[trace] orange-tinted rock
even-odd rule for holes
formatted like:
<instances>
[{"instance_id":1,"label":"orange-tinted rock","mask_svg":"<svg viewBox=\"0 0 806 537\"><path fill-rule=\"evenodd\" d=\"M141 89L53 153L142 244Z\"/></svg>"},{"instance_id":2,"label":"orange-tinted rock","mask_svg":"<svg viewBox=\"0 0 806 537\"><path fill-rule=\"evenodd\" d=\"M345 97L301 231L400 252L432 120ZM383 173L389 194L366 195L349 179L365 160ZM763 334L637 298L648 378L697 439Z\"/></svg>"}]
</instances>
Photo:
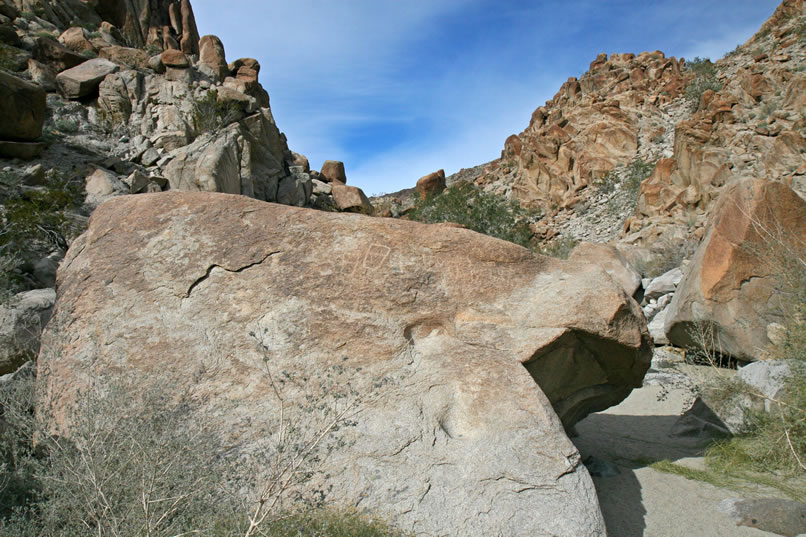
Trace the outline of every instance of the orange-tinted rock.
<instances>
[{"instance_id":1,"label":"orange-tinted rock","mask_svg":"<svg viewBox=\"0 0 806 537\"><path fill-rule=\"evenodd\" d=\"M693 344L691 331L698 325L712 324L715 335L715 350L729 354L743 360L755 360L768 358L772 343L768 337L768 325L784 321L783 296L776 295L777 277L783 272L781 261L803 255L803 239L806 235L806 202L788 187L780 183L754 179L749 179L731 184L722 194L714 210L707 233L688 268L687 274L678 287L666 318L666 331L671 342L682 347Z\"/></svg>"},{"instance_id":2,"label":"orange-tinted rock","mask_svg":"<svg viewBox=\"0 0 806 537\"><path fill-rule=\"evenodd\" d=\"M183 69L190 67L190 63L186 55L182 51L170 49L164 51L161 55L161 62L167 67Z\"/></svg>"},{"instance_id":3,"label":"orange-tinted rock","mask_svg":"<svg viewBox=\"0 0 806 537\"><path fill-rule=\"evenodd\" d=\"M224 45L218 37L213 35L204 35L199 42L200 57L199 58L198 69L209 76L215 81L222 81L228 76L229 71L225 56Z\"/></svg>"},{"instance_id":4,"label":"orange-tinted rock","mask_svg":"<svg viewBox=\"0 0 806 537\"><path fill-rule=\"evenodd\" d=\"M258 72L255 70L245 66L243 66L238 69L236 76L237 80L238 79L244 80L248 82L252 82L256 83L258 80Z\"/></svg>"},{"instance_id":5,"label":"orange-tinted rock","mask_svg":"<svg viewBox=\"0 0 806 537\"><path fill-rule=\"evenodd\" d=\"M650 131L657 132L650 121L638 121L639 117L660 117L662 111L646 103L672 100L682 95L685 85L685 78L676 59L656 53L646 53L637 57L631 54L600 55L592 62L590 70L579 79L570 77L553 98L533 113L529 127L519 135L511 136L506 140L501 159L490 164L476 182L483 185L500 184L507 187L524 206L547 208L551 206L570 207L580 202L578 192L618 166L627 164L638 154L639 140L651 138Z\"/></svg>"},{"instance_id":6,"label":"orange-tinted rock","mask_svg":"<svg viewBox=\"0 0 806 537\"><path fill-rule=\"evenodd\" d=\"M71 27L64 31L58 38L59 42L75 52L80 53L90 51L94 51L94 47L88 38L87 31L81 27Z\"/></svg>"},{"instance_id":7,"label":"orange-tinted rock","mask_svg":"<svg viewBox=\"0 0 806 537\"><path fill-rule=\"evenodd\" d=\"M422 177L418 180L415 187L421 199L425 199L431 196L437 195L446 189L446 179L444 170L441 169Z\"/></svg>"},{"instance_id":8,"label":"orange-tinted rock","mask_svg":"<svg viewBox=\"0 0 806 537\"><path fill-rule=\"evenodd\" d=\"M326 160L323 164L320 173L320 180L327 182L337 182L345 185L347 182L344 164L342 161Z\"/></svg>"},{"instance_id":9,"label":"orange-tinted rock","mask_svg":"<svg viewBox=\"0 0 806 537\"><path fill-rule=\"evenodd\" d=\"M369 200L360 188L353 186L348 186L334 180L331 193L337 208L341 211L359 213L368 215L373 213L373 208Z\"/></svg>"},{"instance_id":10,"label":"orange-tinted rock","mask_svg":"<svg viewBox=\"0 0 806 537\"><path fill-rule=\"evenodd\" d=\"M183 30L180 42L180 49L187 54L199 54L199 34L190 0L181 0L181 14Z\"/></svg>"}]
</instances>

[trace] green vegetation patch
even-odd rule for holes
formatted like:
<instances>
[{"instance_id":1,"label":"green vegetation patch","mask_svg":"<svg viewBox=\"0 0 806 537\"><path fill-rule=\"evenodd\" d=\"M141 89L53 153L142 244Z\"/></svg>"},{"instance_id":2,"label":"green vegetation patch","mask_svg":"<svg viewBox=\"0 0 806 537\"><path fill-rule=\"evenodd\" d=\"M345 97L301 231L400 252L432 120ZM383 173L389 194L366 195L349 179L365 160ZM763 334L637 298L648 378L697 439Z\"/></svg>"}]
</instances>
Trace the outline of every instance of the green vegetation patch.
<instances>
[{"instance_id":1,"label":"green vegetation patch","mask_svg":"<svg viewBox=\"0 0 806 537\"><path fill-rule=\"evenodd\" d=\"M529 225L529 219L539 216L523 209L517 202L508 200L500 196L486 192L470 183L462 182L451 186L440 194L417 202L415 206L408 214L410 219L426 223L452 222L466 227L471 230L527 247L531 247L533 233Z\"/></svg>"},{"instance_id":2,"label":"green vegetation patch","mask_svg":"<svg viewBox=\"0 0 806 537\"><path fill-rule=\"evenodd\" d=\"M193 126L196 133L199 134L206 132L215 132L224 127L240 119L243 114L238 104L232 101L219 101L217 90L213 89L193 101L190 114L190 122Z\"/></svg>"},{"instance_id":3,"label":"green vegetation patch","mask_svg":"<svg viewBox=\"0 0 806 537\"><path fill-rule=\"evenodd\" d=\"M707 90L712 90L716 92L722 90L722 85L717 78L717 69L710 59L695 57L694 60L687 62L686 67L688 72L694 75L687 85L685 91L685 97L693 113L698 109L702 96Z\"/></svg>"},{"instance_id":4,"label":"green vegetation patch","mask_svg":"<svg viewBox=\"0 0 806 537\"><path fill-rule=\"evenodd\" d=\"M26 277L23 268L24 262L46 250L55 247L66 250L69 244L84 228L70 216L70 211L83 204L83 181L70 180L55 172L47 173L45 185L37 188L25 188L20 185L20 178L12 172L2 172L0 177L0 257L4 260L0 269L0 292L6 294L26 289Z\"/></svg>"}]
</instances>

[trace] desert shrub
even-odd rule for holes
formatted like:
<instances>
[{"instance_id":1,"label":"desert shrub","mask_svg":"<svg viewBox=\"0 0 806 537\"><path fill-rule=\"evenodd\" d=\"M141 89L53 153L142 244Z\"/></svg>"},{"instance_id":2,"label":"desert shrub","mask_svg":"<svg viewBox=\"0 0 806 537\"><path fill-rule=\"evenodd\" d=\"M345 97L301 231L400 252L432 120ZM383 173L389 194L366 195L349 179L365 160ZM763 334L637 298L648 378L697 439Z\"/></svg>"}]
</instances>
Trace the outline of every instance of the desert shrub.
<instances>
[{"instance_id":1,"label":"desert shrub","mask_svg":"<svg viewBox=\"0 0 806 537\"><path fill-rule=\"evenodd\" d=\"M759 111L758 118L761 120L765 120L769 118L779 107L779 103L775 99L771 100L768 100L763 103Z\"/></svg>"},{"instance_id":2,"label":"desert shrub","mask_svg":"<svg viewBox=\"0 0 806 537\"><path fill-rule=\"evenodd\" d=\"M790 359L791 376L787 379L785 393L779 400L771 400L749 387L739 385L716 387L732 390L734 398L744 398L762 403L768 402L766 411L749 409L744 412L746 433L712 446L708 452L709 463L716 469L723 471L749 471L764 472L775 471L786 476L806 477L806 241L779 225L773 224L752 221L761 240L755 245L746 247L763 263L768 263L776 279L776 297L780 306L784 321L784 335L772 358Z\"/></svg>"},{"instance_id":3,"label":"desert shrub","mask_svg":"<svg viewBox=\"0 0 806 537\"><path fill-rule=\"evenodd\" d=\"M718 80L716 66L707 58L694 57L696 58L686 64L687 70L694 75L685 88L685 99L689 104L692 112L696 111L699 106L702 95L708 90L719 91L722 89L722 85Z\"/></svg>"},{"instance_id":4,"label":"desert shrub","mask_svg":"<svg viewBox=\"0 0 806 537\"><path fill-rule=\"evenodd\" d=\"M59 118L54 121L54 125L57 130L63 133L68 134L73 134L77 133L79 129L79 125L77 121L73 119Z\"/></svg>"},{"instance_id":5,"label":"desert shrub","mask_svg":"<svg viewBox=\"0 0 806 537\"><path fill-rule=\"evenodd\" d=\"M801 17L794 31L795 34L800 41L806 40L806 18Z\"/></svg>"},{"instance_id":6,"label":"desert shrub","mask_svg":"<svg viewBox=\"0 0 806 537\"><path fill-rule=\"evenodd\" d=\"M86 50L82 52L81 53L81 57L82 56L89 59L93 59L98 57L98 54L93 50Z\"/></svg>"},{"instance_id":7,"label":"desert shrub","mask_svg":"<svg viewBox=\"0 0 806 537\"><path fill-rule=\"evenodd\" d=\"M384 537L404 536L402 532L392 531L384 521L352 512L318 510L311 512L305 513L274 521L264 531L267 536L272 537Z\"/></svg>"},{"instance_id":8,"label":"desert shrub","mask_svg":"<svg viewBox=\"0 0 806 537\"><path fill-rule=\"evenodd\" d=\"M190 115L190 122L194 129L197 135L206 132L214 132L240 119L243 115L237 104L231 101L222 102L218 100L218 91L213 89L206 92L203 96L192 101Z\"/></svg>"},{"instance_id":9,"label":"desert shrub","mask_svg":"<svg viewBox=\"0 0 806 537\"><path fill-rule=\"evenodd\" d=\"M166 537L182 535L223 536L389 536L401 535L379 520L355 513L335 511L318 504L278 501L305 496L301 491L321 498L310 480L328 439L339 439L338 428L348 421L340 411L324 418L330 426L313 431L309 437L299 429L300 421L287 421L294 405L285 407L279 428L269 436L275 447L255 452L244 472L245 457L220 441L199 411L193 392L179 393L166 381L155 380L138 396L132 382L97 380L97 384L80 393L71 413L69 435L54 436L45 426L48 410L41 405L34 414L37 391L33 375L0 387L0 408L2 415L0 446L0 533L7 537L76 537L89 535ZM298 410L307 414L330 404L330 395L342 392L338 374L332 386L326 383ZM297 387L298 380L278 372L276 384L280 397L285 388L280 378ZM344 448L339 441L331 443L334 449Z\"/></svg>"},{"instance_id":10,"label":"desert shrub","mask_svg":"<svg viewBox=\"0 0 806 537\"><path fill-rule=\"evenodd\" d=\"M641 182L651 175L655 166L655 161L644 161L640 159L635 159L625 166L620 166L609 172L601 179L595 182L593 186L599 194L609 196L607 208L608 213L620 215L628 215L632 213L637 205Z\"/></svg>"},{"instance_id":11,"label":"desert shrub","mask_svg":"<svg viewBox=\"0 0 806 537\"><path fill-rule=\"evenodd\" d=\"M76 179L67 179L57 173L46 174L46 185L37 189L23 189L19 184L19 179L13 172L0 174L0 256L7 260L0 273L0 284L6 292L21 290L26 286L26 275L20 270L24 261L45 251L55 248L66 250L73 238L83 231L83 225L71 216L71 211L83 203L83 182Z\"/></svg>"},{"instance_id":12,"label":"desert shrub","mask_svg":"<svg viewBox=\"0 0 806 537\"><path fill-rule=\"evenodd\" d=\"M2 43L0 43L0 69L4 69L8 71L13 72L24 70L27 63L27 58L22 50Z\"/></svg>"},{"instance_id":13,"label":"desert shrub","mask_svg":"<svg viewBox=\"0 0 806 537\"><path fill-rule=\"evenodd\" d=\"M412 220L428 223L450 222L462 225L474 231L512 242L530 248L533 234L529 226L528 219L537 217L522 208L518 203L484 191L466 181L450 186L442 193L417 202L415 206L408 214Z\"/></svg>"},{"instance_id":14,"label":"desert shrub","mask_svg":"<svg viewBox=\"0 0 806 537\"><path fill-rule=\"evenodd\" d=\"M773 401L769 411L749 408L744 411L744 416L746 432L730 439L719 442L709 448L707 455L709 464L716 470L727 472L731 471L778 472L785 476L796 476L803 477L806 473L806 362L795 359L792 363L792 376L788 379L785 394L780 401ZM727 390L732 389L728 402L744 397L762 403L768 398L745 385L736 383L732 386L721 386L717 389Z\"/></svg>"},{"instance_id":15,"label":"desert shrub","mask_svg":"<svg viewBox=\"0 0 806 537\"><path fill-rule=\"evenodd\" d=\"M537 251L539 254L566 260L578 243L578 241L571 237L562 237L548 241L547 241L538 246Z\"/></svg>"}]
</instances>

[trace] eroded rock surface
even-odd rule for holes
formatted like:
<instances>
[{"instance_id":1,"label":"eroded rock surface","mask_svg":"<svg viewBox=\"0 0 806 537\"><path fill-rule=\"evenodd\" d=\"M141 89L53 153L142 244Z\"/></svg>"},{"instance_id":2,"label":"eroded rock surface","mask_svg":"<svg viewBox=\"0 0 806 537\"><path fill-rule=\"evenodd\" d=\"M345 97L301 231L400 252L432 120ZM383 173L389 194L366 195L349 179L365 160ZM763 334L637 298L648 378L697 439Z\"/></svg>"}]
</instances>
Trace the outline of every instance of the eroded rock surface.
<instances>
[{"instance_id":1,"label":"eroded rock surface","mask_svg":"<svg viewBox=\"0 0 806 537\"><path fill-rule=\"evenodd\" d=\"M734 182L722 195L713 213L711 224L672 300L664 323L670 342L679 346L704 345L696 336L706 330L705 338L710 348L745 360L754 360L768 357L774 343L770 338L775 326L783 322L786 311L785 297L776 290L785 281L787 264L803 255L803 239L806 235L806 202L785 184L757 179Z\"/></svg>"},{"instance_id":2,"label":"eroded rock surface","mask_svg":"<svg viewBox=\"0 0 806 537\"><path fill-rule=\"evenodd\" d=\"M152 372L176 383L177 391L193 385L206 415L215 417L217 430L245 451L253 446L278 410L267 370L307 376L315 387L318 373L336 365L345 369L357 392L368 395L354 429L345 429L349 448L335 452L325 463L334 499L383 514L399 525L423 535L599 536L605 533L592 484L562 426L622 400L640 382L649 364L648 336L639 307L598 268L539 257L516 245L453 227L305 210L221 194L168 192L113 198L93 213L89 231L74 243L59 272L57 308L45 337L38 365L59 423L65 427L70 398L96 376L124 374L145 390ZM288 402L305 395L290 389Z\"/></svg>"}]
</instances>

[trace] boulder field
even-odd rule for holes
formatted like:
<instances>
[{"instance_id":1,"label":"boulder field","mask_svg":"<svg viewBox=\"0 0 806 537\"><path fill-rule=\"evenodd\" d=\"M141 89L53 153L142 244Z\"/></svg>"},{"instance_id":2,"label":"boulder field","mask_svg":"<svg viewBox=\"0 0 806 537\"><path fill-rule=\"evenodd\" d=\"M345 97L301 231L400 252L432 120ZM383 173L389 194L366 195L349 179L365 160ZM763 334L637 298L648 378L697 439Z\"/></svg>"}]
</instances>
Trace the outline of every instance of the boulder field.
<instances>
[{"instance_id":1,"label":"boulder field","mask_svg":"<svg viewBox=\"0 0 806 537\"><path fill-rule=\"evenodd\" d=\"M537 256L516 245L453 227L299 209L227 194L171 192L114 198L95 209L88 231L74 243L58 273L58 302L43 339L38 365L46 396L42 404L53 412L55 429L69 433L71 401L95 380L123 375L144 392L157 376L174 384L177 394L193 392L199 416L206 416L236 452L249 452L271 428L283 402L291 408L327 385L325 374L337 367L357 408L353 426L340 430L344 443L322 461L322 487L334 502L375 512L420 535L603 536L605 531L595 491L577 450L562 431L589 413L617 404L640 384L650 360L649 338L640 308L601 268ZM275 378L305 379L278 385Z\"/></svg>"}]
</instances>

